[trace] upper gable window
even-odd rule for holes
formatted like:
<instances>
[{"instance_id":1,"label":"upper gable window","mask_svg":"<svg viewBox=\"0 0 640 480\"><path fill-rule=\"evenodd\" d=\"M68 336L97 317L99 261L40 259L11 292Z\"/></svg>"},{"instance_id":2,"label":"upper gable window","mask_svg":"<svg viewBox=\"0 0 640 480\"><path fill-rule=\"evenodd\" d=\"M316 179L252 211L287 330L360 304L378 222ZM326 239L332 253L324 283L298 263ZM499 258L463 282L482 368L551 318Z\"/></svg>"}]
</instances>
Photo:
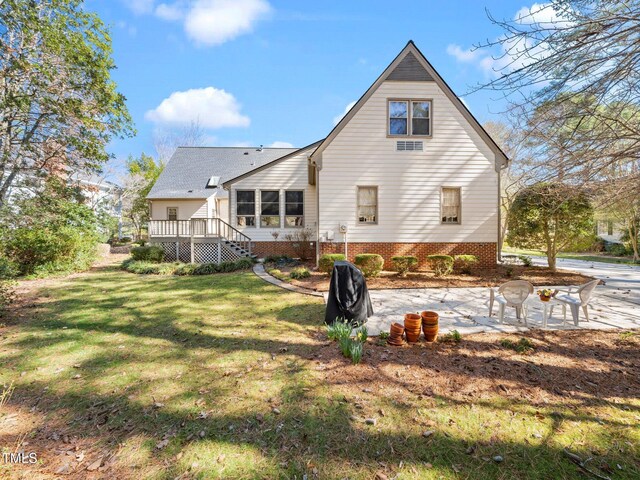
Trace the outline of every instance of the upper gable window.
<instances>
[{"instance_id":1,"label":"upper gable window","mask_svg":"<svg viewBox=\"0 0 640 480\"><path fill-rule=\"evenodd\" d=\"M388 134L391 136L431 136L431 100L389 100L388 105Z\"/></svg>"}]
</instances>

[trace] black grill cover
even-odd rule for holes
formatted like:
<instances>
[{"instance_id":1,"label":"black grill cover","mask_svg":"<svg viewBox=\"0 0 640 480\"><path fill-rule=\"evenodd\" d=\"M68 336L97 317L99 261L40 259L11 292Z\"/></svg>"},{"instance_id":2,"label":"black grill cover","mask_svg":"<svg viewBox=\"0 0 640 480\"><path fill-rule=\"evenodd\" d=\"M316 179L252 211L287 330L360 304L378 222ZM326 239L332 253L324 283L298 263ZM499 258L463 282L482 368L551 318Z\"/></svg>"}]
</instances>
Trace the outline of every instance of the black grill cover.
<instances>
[{"instance_id":1,"label":"black grill cover","mask_svg":"<svg viewBox=\"0 0 640 480\"><path fill-rule=\"evenodd\" d=\"M368 317L373 315L373 309L367 288L365 279L361 271L352 264L346 261L335 261L328 296L325 317L325 324L332 324L340 317L351 321L352 325L359 326L365 323Z\"/></svg>"}]
</instances>

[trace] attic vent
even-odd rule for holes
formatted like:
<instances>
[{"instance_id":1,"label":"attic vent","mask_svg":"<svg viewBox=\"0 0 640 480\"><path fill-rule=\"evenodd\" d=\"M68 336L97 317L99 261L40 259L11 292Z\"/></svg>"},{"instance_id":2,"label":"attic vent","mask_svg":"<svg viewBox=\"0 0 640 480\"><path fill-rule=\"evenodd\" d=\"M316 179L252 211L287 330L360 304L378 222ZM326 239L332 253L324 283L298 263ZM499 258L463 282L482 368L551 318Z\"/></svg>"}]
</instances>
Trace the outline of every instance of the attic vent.
<instances>
[{"instance_id":1,"label":"attic vent","mask_svg":"<svg viewBox=\"0 0 640 480\"><path fill-rule=\"evenodd\" d=\"M397 141L396 150L399 151L423 151L423 141Z\"/></svg>"}]
</instances>

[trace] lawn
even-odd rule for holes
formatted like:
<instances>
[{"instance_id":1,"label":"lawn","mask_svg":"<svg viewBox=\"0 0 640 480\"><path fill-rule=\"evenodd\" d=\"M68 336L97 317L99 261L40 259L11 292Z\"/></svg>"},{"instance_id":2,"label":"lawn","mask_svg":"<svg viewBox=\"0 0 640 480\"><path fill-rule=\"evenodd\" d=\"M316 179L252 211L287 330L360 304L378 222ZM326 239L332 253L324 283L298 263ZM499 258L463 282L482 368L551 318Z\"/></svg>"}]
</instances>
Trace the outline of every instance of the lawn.
<instances>
[{"instance_id":1,"label":"lawn","mask_svg":"<svg viewBox=\"0 0 640 480\"><path fill-rule=\"evenodd\" d=\"M606 254L585 253L581 253L559 252L556 258L570 259L605 263L622 264L629 264L634 265L636 264L631 257L618 257ZM504 253L520 255L536 256L547 257L544 252L537 250L518 249L511 247L505 247L503 250Z\"/></svg>"},{"instance_id":2,"label":"lawn","mask_svg":"<svg viewBox=\"0 0 640 480\"><path fill-rule=\"evenodd\" d=\"M639 341L634 333L539 332L528 336L535 348L526 356L501 346L502 335L465 336L461 343L392 348L370 338L362 365L351 365L326 338L321 323L324 308L320 299L282 291L245 272L196 277L144 276L125 273L112 266L65 278L23 283L22 299L0 326L0 381L12 394L4 406L0 400L0 448L38 453L37 465L0 465L0 478L103 478L134 479L287 478L508 479L587 478L563 452L564 447L589 460L586 467L617 480L640 477L640 385L637 378Z\"/></svg>"}]
</instances>

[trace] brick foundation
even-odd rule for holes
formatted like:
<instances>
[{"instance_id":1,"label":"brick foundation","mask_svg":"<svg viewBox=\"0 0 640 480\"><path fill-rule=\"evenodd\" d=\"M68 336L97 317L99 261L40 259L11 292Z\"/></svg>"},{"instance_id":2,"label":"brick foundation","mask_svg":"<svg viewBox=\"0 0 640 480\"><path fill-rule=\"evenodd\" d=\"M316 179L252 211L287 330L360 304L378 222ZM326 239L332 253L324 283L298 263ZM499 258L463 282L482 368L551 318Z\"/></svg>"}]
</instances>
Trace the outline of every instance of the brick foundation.
<instances>
[{"instance_id":1,"label":"brick foundation","mask_svg":"<svg viewBox=\"0 0 640 480\"><path fill-rule=\"evenodd\" d=\"M402 243L380 242L348 242L348 260L353 262L355 255L362 253L374 253L379 254L384 258L386 268L392 265L391 258L395 256L412 255L418 258L418 270L428 270L429 266L426 257L430 255L440 254L453 255L466 254L475 255L479 260L478 266L484 268L491 268L496 266L497 256L497 243ZM320 253L344 253L344 242L321 242L320 247Z\"/></svg>"},{"instance_id":2,"label":"brick foundation","mask_svg":"<svg viewBox=\"0 0 640 480\"><path fill-rule=\"evenodd\" d=\"M254 241L252 244L252 253L257 255L259 257L263 257L269 255L286 255L292 257L296 257L298 256L292 245L293 242L285 241ZM316 242L310 242L311 246L309 247L310 259L315 259L316 253Z\"/></svg>"}]
</instances>

